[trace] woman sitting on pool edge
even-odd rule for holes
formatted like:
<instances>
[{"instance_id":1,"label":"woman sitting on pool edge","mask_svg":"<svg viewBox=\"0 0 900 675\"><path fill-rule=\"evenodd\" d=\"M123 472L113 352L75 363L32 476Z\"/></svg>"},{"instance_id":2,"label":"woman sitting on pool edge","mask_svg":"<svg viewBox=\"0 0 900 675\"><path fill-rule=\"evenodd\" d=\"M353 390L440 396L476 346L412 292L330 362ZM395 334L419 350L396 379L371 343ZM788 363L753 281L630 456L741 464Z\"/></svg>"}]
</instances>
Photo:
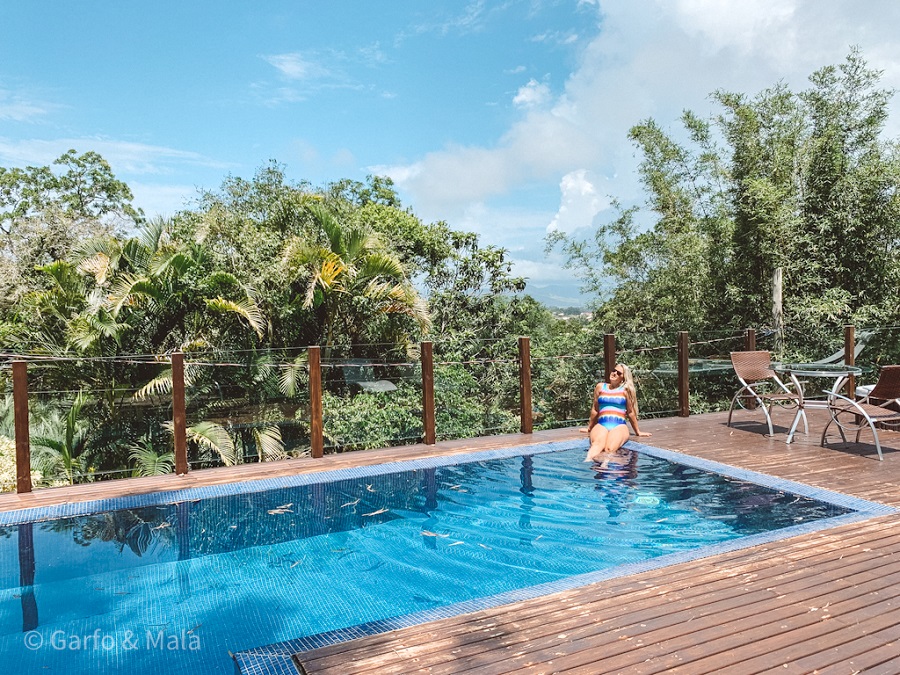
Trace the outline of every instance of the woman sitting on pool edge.
<instances>
[{"instance_id":1,"label":"woman sitting on pool edge","mask_svg":"<svg viewBox=\"0 0 900 675\"><path fill-rule=\"evenodd\" d=\"M603 454L616 453L629 438L629 433L626 421L630 423L637 437L649 437L650 433L640 431L638 425L636 391L630 368L623 364L616 364L608 376L609 383L601 382L595 386L588 428L590 446L585 462L595 461Z\"/></svg>"}]
</instances>

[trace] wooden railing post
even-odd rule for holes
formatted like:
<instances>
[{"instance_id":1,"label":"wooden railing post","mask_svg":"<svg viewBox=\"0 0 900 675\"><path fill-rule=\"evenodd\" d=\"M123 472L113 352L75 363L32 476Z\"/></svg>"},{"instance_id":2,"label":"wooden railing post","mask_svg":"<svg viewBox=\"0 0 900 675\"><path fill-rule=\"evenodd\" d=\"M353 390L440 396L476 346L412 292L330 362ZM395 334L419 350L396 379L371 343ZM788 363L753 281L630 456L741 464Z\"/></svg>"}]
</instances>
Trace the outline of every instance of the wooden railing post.
<instances>
[{"instance_id":1,"label":"wooden railing post","mask_svg":"<svg viewBox=\"0 0 900 675\"><path fill-rule=\"evenodd\" d=\"M520 388L520 431L524 434L531 434L533 430L532 405L530 337L518 337L518 353Z\"/></svg>"},{"instance_id":2,"label":"wooden railing post","mask_svg":"<svg viewBox=\"0 0 900 675\"><path fill-rule=\"evenodd\" d=\"M30 441L27 372L27 365L25 361L17 360L12 363L16 457L16 464L17 478L16 489L18 493L28 493L32 491L30 459Z\"/></svg>"},{"instance_id":3,"label":"wooden railing post","mask_svg":"<svg viewBox=\"0 0 900 675\"><path fill-rule=\"evenodd\" d=\"M420 344L422 385L422 406L423 440L426 445L435 445L436 439L434 384L433 345L431 341L425 341Z\"/></svg>"},{"instance_id":4,"label":"wooden railing post","mask_svg":"<svg viewBox=\"0 0 900 675\"><path fill-rule=\"evenodd\" d=\"M689 335L687 331L680 331L678 334L678 381L679 417L686 417L690 415L689 392Z\"/></svg>"},{"instance_id":5,"label":"wooden railing post","mask_svg":"<svg viewBox=\"0 0 900 675\"><path fill-rule=\"evenodd\" d=\"M308 351L310 410L310 431L311 455L314 459L323 457L324 451L322 392L322 379L320 349L318 346L309 346Z\"/></svg>"},{"instance_id":6,"label":"wooden railing post","mask_svg":"<svg viewBox=\"0 0 900 675\"><path fill-rule=\"evenodd\" d=\"M848 366L855 366L855 325L844 325L844 364ZM855 376L850 375L847 380L846 387L846 396L854 400L856 387Z\"/></svg>"},{"instance_id":7,"label":"wooden railing post","mask_svg":"<svg viewBox=\"0 0 900 675\"><path fill-rule=\"evenodd\" d=\"M745 332L744 341L744 351L756 351L756 333L755 329L751 328L747 328Z\"/></svg>"},{"instance_id":8,"label":"wooden railing post","mask_svg":"<svg viewBox=\"0 0 900 675\"><path fill-rule=\"evenodd\" d=\"M615 334L611 333L606 333L604 336L604 372L602 373L601 380L606 381L608 377L609 372L613 370L617 362L616 357L616 345Z\"/></svg>"},{"instance_id":9,"label":"wooden railing post","mask_svg":"<svg viewBox=\"0 0 900 675\"><path fill-rule=\"evenodd\" d=\"M182 475L188 473L189 469L187 457L186 428L186 403L184 373L184 354L180 352L173 352L171 357L172 373L173 432L174 436L175 466L175 474Z\"/></svg>"}]
</instances>

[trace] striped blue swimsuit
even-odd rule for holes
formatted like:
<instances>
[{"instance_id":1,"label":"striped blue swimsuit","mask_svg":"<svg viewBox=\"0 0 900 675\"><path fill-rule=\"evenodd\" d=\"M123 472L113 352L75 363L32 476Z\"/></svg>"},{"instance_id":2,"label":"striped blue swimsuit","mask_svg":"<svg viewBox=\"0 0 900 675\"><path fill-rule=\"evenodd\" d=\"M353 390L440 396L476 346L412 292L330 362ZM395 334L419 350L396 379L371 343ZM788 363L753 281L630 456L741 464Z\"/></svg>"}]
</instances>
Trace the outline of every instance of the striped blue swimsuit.
<instances>
[{"instance_id":1,"label":"striped blue swimsuit","mask_svg":"<svg viewBox=\"0 0 900 675\"><path fill-rule=\"evenodd\" d=\"M626 423L627 400L624 388L610 389L607 383L601 383L601 391L598 397L598 405L599 417L598 422L608 430L615 428Z\"/></svg>"}]
</instances>

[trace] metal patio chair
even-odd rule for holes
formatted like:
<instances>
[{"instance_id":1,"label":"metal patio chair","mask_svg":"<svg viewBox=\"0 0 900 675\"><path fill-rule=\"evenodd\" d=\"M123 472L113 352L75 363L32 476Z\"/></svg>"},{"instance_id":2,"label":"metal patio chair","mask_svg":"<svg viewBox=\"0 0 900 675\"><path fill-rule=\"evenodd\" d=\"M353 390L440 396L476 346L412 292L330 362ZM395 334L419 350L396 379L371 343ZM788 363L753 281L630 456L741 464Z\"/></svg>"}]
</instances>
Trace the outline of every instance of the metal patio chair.
<instances>
[{"instance_id":1,"label":"metal patio chair","mask_svg":"<svg viewBox=\"0 0 900 675\"><path fill-rule=\"evenodd\" d=\"M877 382L868 394L856 400L840 394L832 394L829 408L831 418L823 431L821 445L825 447L828 429L833 422L839 429L842 439L846 442L845 431L856 431L855 443L859 443L861 432L867 427L871 429L879 459L883 461L883 455L877 429L881 425L900 422L900 411L896 410L897 399L900 399L900 365L882 366Z\"/></svg>"},{"instance_id":2,"label":"metal patio chair","mask_svg":"<svg viewBox=\"0 0 900 675\"><path fill-rule=\"evenodd\" d=\"M795 429L799 420L803 419L805 432L808 433L808 424L804 409L802 392L793 392L786 386L771 367L771 355L769 351L742 351L730 353L733 367L741 386L731 401L727 426L731 426L733 412L736 404L746 408L745 402L755 403L764 412L770 436L774 436L771 414L772 405L796 404L797 411L791 426L791 432Z\"/></svg>"}]
</instances>

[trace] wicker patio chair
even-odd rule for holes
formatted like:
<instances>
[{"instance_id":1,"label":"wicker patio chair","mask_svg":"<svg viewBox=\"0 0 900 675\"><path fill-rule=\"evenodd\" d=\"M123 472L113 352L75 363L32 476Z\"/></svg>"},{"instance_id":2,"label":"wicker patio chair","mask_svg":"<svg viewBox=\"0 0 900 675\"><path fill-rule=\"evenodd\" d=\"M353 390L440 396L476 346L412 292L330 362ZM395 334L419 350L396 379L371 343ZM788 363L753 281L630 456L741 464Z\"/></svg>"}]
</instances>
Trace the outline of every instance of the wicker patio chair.
<instances>
[{"instance_id":1,"label":"wicker patio chair","mask_svg":"<svg viewBox=\"0 0 900 675\"><path fill-rule=\"evenodd\" d=\"M767 351L742 351L731 353L732 366L742 386L732 398L727 425L731 426L733 412L736 404L746 408L745 402L753 402L764 411L770 437L774 435L771 414L772 405L795 404L798 408L791 427L792 433L802 417L806 433L808 433L808 425L804 409L802 392L793 392L786 386L771 367L771 354Z\"/></svg>"},{"instance_id":2,"label":"wicker patio chair","mask_svg":"<svg viewBox=\"0 0 900 675\"><path fill-rule=\"evenodd\" d=\"M855 400L840 394L832 394L829 408L831 418L823 431L821 445L825 447L828 429L833 422L841 432L842 439L846 442L845 431L856 431L855 443L859 443L861 431L868 427L872 431L879 460L884 460L877 428L880 424L900 422L900 412L888 406L896 406L896 402L900 395L900 365L883 366L875 385L867 395L860 399Z\"/></svg>"}]
</instances>

